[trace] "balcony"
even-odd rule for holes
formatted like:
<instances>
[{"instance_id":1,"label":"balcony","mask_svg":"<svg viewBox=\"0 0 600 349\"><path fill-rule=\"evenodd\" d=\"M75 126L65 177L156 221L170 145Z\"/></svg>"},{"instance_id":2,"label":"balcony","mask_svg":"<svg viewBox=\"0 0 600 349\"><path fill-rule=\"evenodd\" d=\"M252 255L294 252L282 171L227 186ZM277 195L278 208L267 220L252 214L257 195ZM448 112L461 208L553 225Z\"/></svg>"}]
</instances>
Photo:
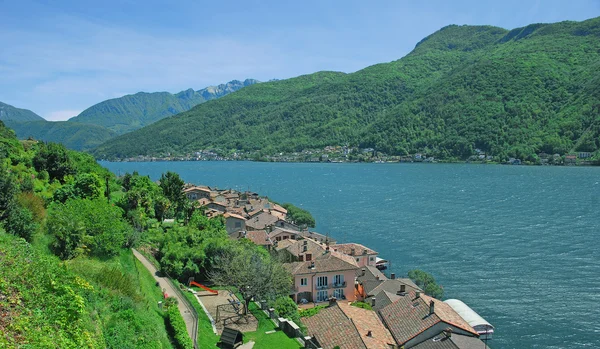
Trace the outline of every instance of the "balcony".
<instances>
[{"instance_id":1,"label":"balcony","mask_svg":"<svg viewBox=\"0 0 600 349\"><path fill-rule=\"evenodd\" d=\"M330 288L330 285L325 284L323 285L317 285L316 288L318 290L322 290Z\"/></svg>"},{"instance_id":2,"label":"balcony","mask_svg":"<svg viewBox=\"0 0 600 349\"><path fill-rule=\"evenodd\" d=\"M347 286L347 282L345 281L341 282L331 284L332 288L345 288Z\"/></svg>"}]
</instances>

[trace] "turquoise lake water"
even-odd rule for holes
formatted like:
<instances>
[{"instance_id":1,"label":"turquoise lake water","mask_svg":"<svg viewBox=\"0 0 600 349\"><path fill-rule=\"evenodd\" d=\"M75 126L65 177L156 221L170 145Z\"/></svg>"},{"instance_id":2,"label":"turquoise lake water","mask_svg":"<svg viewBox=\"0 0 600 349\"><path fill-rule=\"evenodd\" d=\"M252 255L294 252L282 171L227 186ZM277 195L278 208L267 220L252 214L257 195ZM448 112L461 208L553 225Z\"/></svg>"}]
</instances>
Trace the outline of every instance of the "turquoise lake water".
<instances>
[{"instance_id":1,"label":"turquoise lake water","mask_svg":"<svg viewBox=\"0 0 600 349\"><path fill-rule=\"evenodd\" d=\"M403 276L411 269L418 268L431 272L445 289L445 298L459 298L495 326L496 332L489 344L492 348L600 348L600 168L502 166L497 165L393 164L309 164L234 162L194 162L100 163L119 175L135 170L156 180L167 170L176 171L188 182L241 190L250 189L280 202L289 202L309 210L317 221L316 231L329 234L340 242L358 242L377 250L382 257L391 261L391 270Z\"/></svg>"}]
</instances>

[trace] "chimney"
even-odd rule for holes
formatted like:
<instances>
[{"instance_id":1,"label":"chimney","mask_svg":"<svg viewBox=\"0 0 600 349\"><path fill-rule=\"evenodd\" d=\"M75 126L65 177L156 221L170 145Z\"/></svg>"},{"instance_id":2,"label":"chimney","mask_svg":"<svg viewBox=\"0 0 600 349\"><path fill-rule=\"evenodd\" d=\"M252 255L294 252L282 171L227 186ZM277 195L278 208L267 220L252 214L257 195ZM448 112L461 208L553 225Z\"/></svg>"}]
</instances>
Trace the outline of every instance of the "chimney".
<instances>
[{"instance_id":1,"label":"chimney","mask_svg":"<svg viewBox=\"0 0 600 349\"><path fill-rule=\"evenodd\" d=\"M365 268L362 268L362 271L361 276L365 276L366 271Z\"/></svg>"},{"instance_id":2,"label":"chimney","mask_svg":"<svg viewBox=\"0 0 600 349\"><path fill-rule=\"evenodd\" d=\"M353 246L351 249L351 255L354 256L356 251L355 252L355 248Z\"/></svg>"},{"instance_id":3,"label":"chimney","mask_svg":"<svg viewBox=\"0 0 600 349\"><path fill-rule=\"evenodd\" d=\"M435 304L433 300L431 300L430 302L429 309L430 307L429 311L429 315L434 314L435 308Z\"/></svg>"},{"instance_id":4,"label":"chimney","mask_svg":"<svg viewBox=\"0 0 600 349\"><path fill-rule=\"evenodd\" d=\"M415 299L419 299L420 297L420 291L416 291L415 295Z\"/></svg>"},{"instance_id":5,"label":"chimney","mask_svg":"<svg viewBox=\"0 0 600 349\"><path fill-rule=\"evenodd\" d=\"M375 307L376 303L376 299L374 296L371 301L371 306L374 307Z\"/></svg>"},{"instance_id":6,"label":"chimney","mask_svg":"<svg viewBox=\"0 0 600 349\"><path fill-rule=\"evenodd\" d=\"M370 330L368 330L367 335L368 337L372 337L372 331Z\"/></svg>"},{"instance_id":7,"label":"chimney","mask_svg":"<svg viewBox=\"0 0 600 349\"><path fill-rule=\"evenodd\" d=\"M400 292L404 293L405 291L406 286L403 284L401 285L400 286Z\"/></svg>"},{"instance_id":8,"label":"chimney","mask_svg":"<svg viewBox=\"0 0 600 349\"><path fill-rule=\"evenodd\" d=\"M329 306L333 306L332 305L336 304L337 299L335 298L337 297L332 297L330 298L329 299Z\"/></svg>"},{"instance_id":9,"label":"chimney","mask_svg":"<svg viewBox=\"0 0 600 349\"><path fill-rule=\"evenodd\" d=\"M452 328L449 327L443 331L443 333L446 338L450 338L452 334Z\"/></svg>"},{"instance_id":10,"label":"chimney","mask_svg":"<svg viewBox=\"0 0 600 349\"><path fill-rule=\"evenodd\" d=\"M391 273L390 277L391 279L395 279L396 278L396 274L395 273Z\"/></svg>"}]
</instances>

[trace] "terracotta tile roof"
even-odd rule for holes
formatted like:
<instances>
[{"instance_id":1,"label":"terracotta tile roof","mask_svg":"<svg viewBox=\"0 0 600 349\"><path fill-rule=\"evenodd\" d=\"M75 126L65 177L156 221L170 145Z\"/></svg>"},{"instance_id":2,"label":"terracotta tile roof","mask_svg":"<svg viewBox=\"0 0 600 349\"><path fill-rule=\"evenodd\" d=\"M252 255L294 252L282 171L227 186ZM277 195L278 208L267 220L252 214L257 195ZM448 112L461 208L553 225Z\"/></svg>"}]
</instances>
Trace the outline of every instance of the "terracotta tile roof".
<instances>
[{"instance_id":1,"label":"terracotta tile roof","mask_svg":"<svg viewBox=\"0 0 600 349\"><path fill-rule=\"evenodd\" d=\"M226 218L233 217L231 218L236 218L246 221L246 220L247 219L242 216L238 215L234 213L233 213L228 212L223 215Z\"/></svg>"},{"instance_id":2,"label":"terracotta tile roof","mask_svg":"<svg viewBox=\"0 0 600 349\"><path fill-rule=\"evenodd\" d=\"M378 254L377 252L361 244L355 243L347 243L343 244L337 244L332 246L333 249L346 254L354 256L359 256L365 254L369 255L374 254ZM351 252L354 250L354 253Z\"/></svg>"},{"instance_id":3,"label":"terracotta tile roof","mask_svg":"<svg viewBox=\"0 0 600 349\"><path fill-rule=\"evenodd\" d=\"M471 327L449 306L441 301L435 300L430 297L422 295L417 299L415 292L411 291L394 302L378 311L382 319L399 345L403 345L410 340L436 324L442 322L456 327L477 336L477 332ZM434 300L434 313L430 315L430 301Z\"/></svg>"},{"instance_id":4,"label":"terracotta tile roof","mask_svg":"<svg viewBox=\"0 0 600 349\"><path fill-rule=\"evenodd\" d=\"M376 305L372 306L373 310L377 311L381 309L398 300L401 296L398 296L397 294L386 291L381 291L373 296L366 300L365 301L370 304L372 304L372 299L374 298L376 299L375 304Z\"/></svg>"},{"instance_id":5,"label":"terracotta tile roof","mask_svg":"<svg viewBox=\"0 0 600 349\"><path fill-rule=\"evenodd\" d=\"M371 288L372 284L373 283L369 282L365 283L365 290L368 295L374 295L382 291L387 291L391 293L396 293L400 290L402 285L406 286L405 287L405 292L414 291L423 291L409 279L400 278L402 279L387 279L380 282L375 287Z\"/></svg>"},{"instance_id":6,"label":"terracotta tile roof","mask_svg":"<svg viewBox=\"0 0 600 349\"><path fill-rule=\"evenodd\" d=\"M272 242L265 231L247 231L245 237L253 242L257 245L262 246L269 246L273 244Z\"/></svg>"},{"instance_id":7,"label":"terracotta tile roof","mask_svg":"<svg viewBox=\"0 0 600 349\"><path fill-rule=\"evenodd\" d=\"M387 278L384 273L383 273L374 266L365 266L358 270L357 271L356 275L359 282L369 280L380 280L382 281L387 279ZM364 276L363 273L363 269L364 271Z\"/></svg>"},{"instance_id":8,"label":"terracotta tile roof","mask_svg":"<svg viewBox=\"0 0 600 349\"><path fill-rule=\"evenodd\" d=\"M293 230L294 229L289 229L278 227L276 227L272 229L272 230L269 234L270 237L273 237L278 235L282 233L287 233L296 235L298 237L302 236L299 231Z\"/></svg>"},{"instance_id":9,"label":"terracotta tile roof","mask_svg":"<svg viewBox=\"0 0 600 349\"><path fill-rule=\"evenodd\" d=\"M209 189L205 187L201 187L195 186L193 187L192 187L184 189L184 191L185 193L193 191L200 191L207 192L211 192L210 189Z\"/></svg>"},{"instance_id":10,"label":"terracotta tile roof","mask_svg":"<svg viewBox=\"0 0 600 349\"><path fill-rule=\"evenodd\" d=\"M265 212L263 212L249 219L246 223L249 227L251 227L256 230L261 230L266 228L274 224L278 219L277 217Z\"/></svg>"},{"instance_id":11,"label":"terracotta tile roof","mask_svg":"<svg viewBox=\"0 0 600 349\"><path fill-rule=\"evenodd\" d=\"M484 342L477 338L453 333L448 337L443 332L412 347L414 349L490 349Z\"/></svg>"},{"instance_id":12,"label":"terracotta tile roof","mask_svg":"<svg viewBox=\"0 0 600 349\"><path fill-rule=\"evenodd\" d=\"M367 348L372 349L389 349L395 342L391 334L383 324L375 311L359 308L344 302L338 302L339 307L353 322ZM370 336L367 335L371 332Z\"/></svg>"},{"instance_id":13,"label":"terracotta tile roof","mask_svg":"<svg viewBox=\"0 0 600 349\"><path fill-rule=\"evenodd\" d=\"M308 335L316 338L323 349L332 349L337 346L341 349L365 349L367 348L353 322L340 308L336 303L328 308L322 309L316 314L312 316L303 318L302 321L307 328Z\"/></svg>"},{"instance_id":14,"label":"terracotta tile roof","mask_svg":"<svg viewBox=\"0 0 600 349\"><path fill-rule=\"evenodd\" d=\"M332 272L350 270L354 270L358 268L356 262L350 256L350 260L344 258L345 255L330 251L331 252L322 253L313 257L311 261L287 263L283 265L293 275L313 274L320 273ZM310 267L314 264L314 268Z\"/></svg>"},{"instance_id":15,"label":"terracotta tile roof","mask_svg":"<svg viewBox=\"0 0 600 349\"><path fill-rule=\"evenodd\" d=\"M291 245L296 243L299 241L291 239L285 239L287 240L276 241L276 245L275 249L278 251L285 249Z\"/></svg>"},{"instance_id":16,"label":"terracotta tile roof","mask_svg":"<svg viewBox=\"0 0 600 349\"><path fill-rule=\"evenodd\" d=\"M310 238L317 241L322 242L326 242L327 240L330 244L334 244L336 242L332 238L317 232L309 231L300 231L299 234L304 237ZM331 247L335 246L336 245L331 245Z\"/></svg>"},{"instance_id":17,"label":"terracotta tile roof","mask_svg":"<svg viewBox=\"0 0 600 349\"><path fill-rule=\"evenodd\" d=\"M316 256L325 253L326 247L321 244L310 239L303 239L301 240L292 240L296 242L289 245L286 249L289 253L297 257L304 255L308 253L316 257ZM289 238L285 240L290 240ZM306 251L304 250L306 246Z\"/></svg>"},{"instance_id":18,"label":"terracotta tile roof","mask_svg":"<svg viewBox=\"0 0 600 349\"><path fill-rule=\"evenodd\" d=\"M280 212L286 214L288 213L288 210L277 204L273 203L272 204L272 209Z\"/></svg>"}]
</instances>

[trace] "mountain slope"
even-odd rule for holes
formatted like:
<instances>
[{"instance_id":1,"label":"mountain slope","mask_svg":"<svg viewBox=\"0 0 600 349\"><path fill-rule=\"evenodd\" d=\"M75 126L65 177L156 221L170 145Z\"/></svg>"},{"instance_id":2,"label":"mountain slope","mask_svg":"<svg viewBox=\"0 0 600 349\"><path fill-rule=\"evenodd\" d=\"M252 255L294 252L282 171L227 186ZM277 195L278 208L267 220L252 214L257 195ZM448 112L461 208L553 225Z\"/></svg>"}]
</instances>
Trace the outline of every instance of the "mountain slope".
<instances>
[{"instance_id":1,"label":"mountain slope","mask_svg":"<svg viewBox=\"0 0 600 349\"><path fill-rule=\"evenodd\" d=\"M44 120L42 117L29 110L17 108L7 104L0 102L0 121L5 121L10 120L22 122L27 121L35 121Z\"/></svg>"},{"instance_id":2,"label":"mountain slope","mask_svg":"<svg viewBox=\"0 0 600 349\"><path fill-rule=\"evenodd\" d=\"M16 108L0 103L0 115L12 116L6 120L6 124L13 129L20 139L32 138L48 142L61 143L72 150L88 151L101 144L121 134L135 130L161 119L190 109L194 106L209 100L219 98L247 86L259 83L252 78L244 81L233 80L225 84L209 87L196 91L190 89L174 94L166 92L147 93L143 92L101 102L87 109L77 116L66 121L56 122L49 122L27 110ZM27 118L26 112L34 114L37 118Z\"/></svg>"},{"instance_id":3,"label":"mountain slope","mask_svg":"<svg viewBox=\"0 0 600 349\"><path fill-rule=\"evenodd\" d=\"M95 150L96 157L117 158L146 155L184 154L211 147L227 150L258 151L263 153L290 152L333 145L369 146L392 155L422 152L441 158L466 158L478 148L502 158L509 156L528 158L540 151L563 154L570 151L597 151L600 146L600 96L596 82L600 79L600 17L581 22L564 22L553 24L536 24L510 31L490 26L448 26L422 40L411 53L398 61L372 66L352 74L322 72L290 79L251 86L235 94L197 106L189 111L162 120L150 126L109 141Z\"/></svg>"},{"instance_id":4,"label":"mountain slope","mask_svg":"<svg viewBox=\"0 0 600 349\"><path fill-rule=\"evenodd\" d=\"M141 92L101 102L85 110L77 116L69 120L69 122L92 124L105 127L119 134L126 133L143 127L166 117L180 113L206 101L218 98L258 82L252 79L248 79L243 82L236 80L221 85L208 87L197 91L190 89L174 94L166 92L145 93Z\"/></svg>"},{"instance_id":5,"label":"mountain slope","mask_svg":"<svg viewBox=\"0 0 600 349\"><path fill-rule=\"evenodd\" d=\"M68 149L87 151L108 140L117 136L117 133L102 126L65 121L51 122L43 120L39 121L19 122L9 120L4 123L9 127L13 129L20 139L24 139L31 138L48 142L63 143Z\"/></svg>"}]
</instances>

